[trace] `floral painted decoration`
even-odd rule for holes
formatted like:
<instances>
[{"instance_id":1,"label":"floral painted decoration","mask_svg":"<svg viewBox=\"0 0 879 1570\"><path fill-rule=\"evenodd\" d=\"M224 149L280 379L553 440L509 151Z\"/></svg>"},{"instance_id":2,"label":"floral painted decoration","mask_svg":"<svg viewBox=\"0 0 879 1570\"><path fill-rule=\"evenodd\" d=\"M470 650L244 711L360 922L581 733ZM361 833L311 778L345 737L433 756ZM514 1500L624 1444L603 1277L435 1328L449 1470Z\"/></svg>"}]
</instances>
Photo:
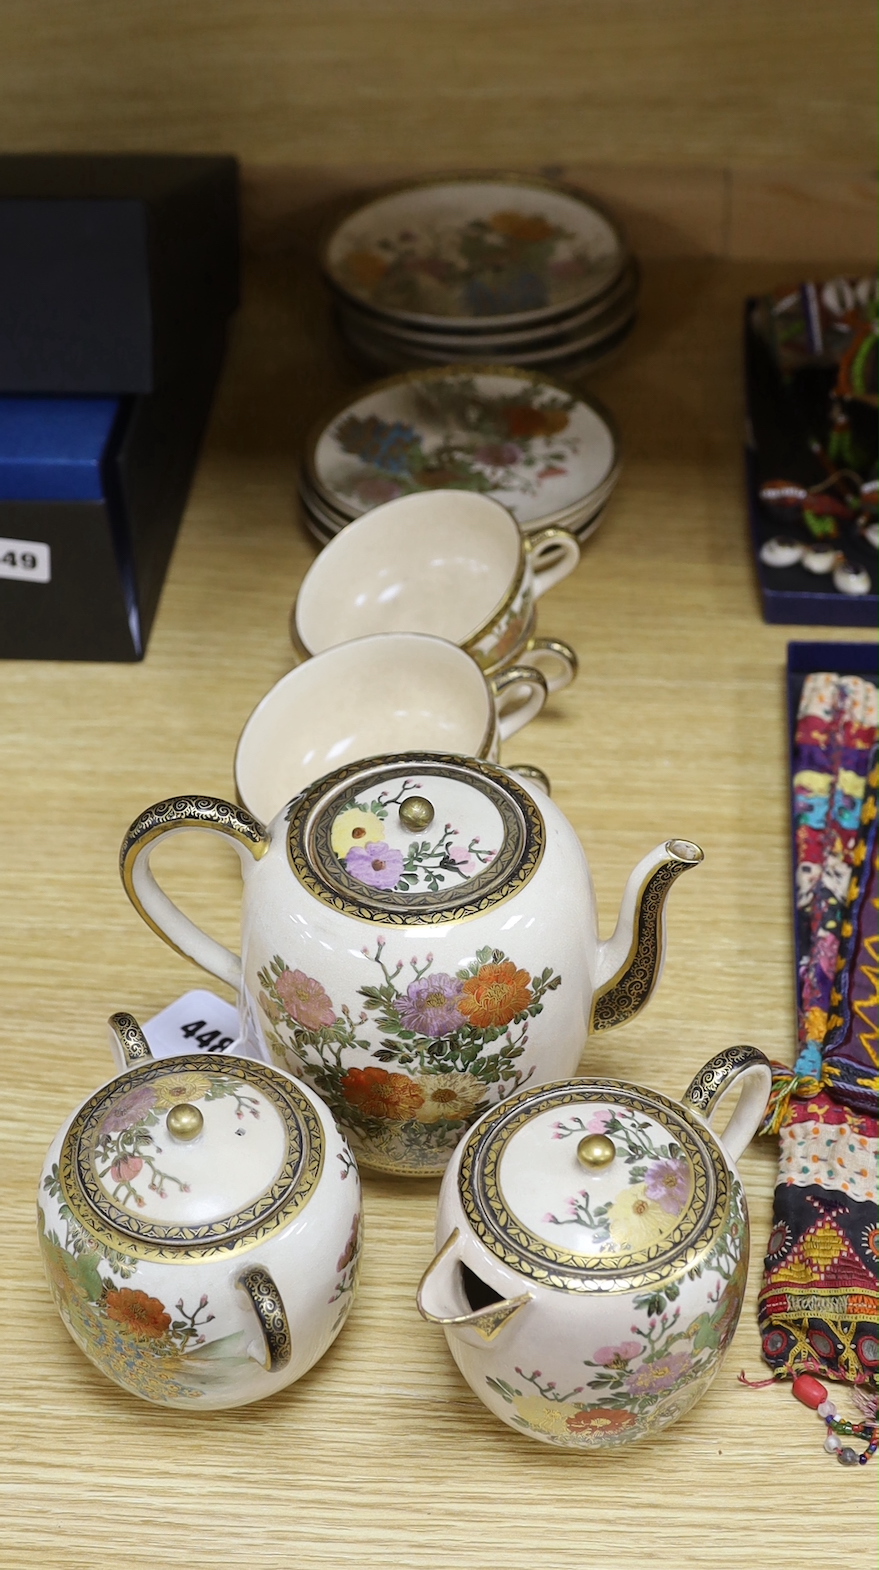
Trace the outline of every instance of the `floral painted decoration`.
<instances>
[{"instance_id":1,"label":"floral painted decoration","mask_svg":"<svg viewBox=\"0 0 879 1570\"><path fill-rule=\"evenodd\" d=\"M673 1139L657 1143L651 1130L656 1126L629 1108L602 1107L587 1118L579 1116L554 1124L553 1138L559 1140L599 1133L616 1137L618 1156L627 1169L627 1184L604 1204L595 1201L586 1187L566 1199L566 1215L546 1214L544 1221L559 1227L574 1225L588 1228L592 1235L591 1242L597 1253L610 1253L620 1250L639 1252L649 1249L674 1229L693 1193L693 1173L681 1148Z\"/></svg>"},{"instance_id":2,"label":"floral painted decoration","mask_svg":"<svg viewBox=\"0 0 879 1570\"><path fill-rule=\"evenodd\" d=\"M356 1002L336 1006L319 982L290 969L279 955L259 973L261 1007L269 1023L268 1040L278 1062L314 1085L367 1159L411 1168L440 1170L464 1129L492 1102L521 1087L528 1078L517 1065L527 1046L530 1021L542 1012L544 997L562 984L550 967L532 976L497 948L479 949L473 961L452 974L434 969L433 955L390 966L384 960L385 939L379 938L374 952L364 949L363 956L378 968L378 981L360 986Z\"/></svg>"},{"instance_id":3,"label":"floral painted decoration","mask_svg":"<svg viewBox=\"0 0 879 1570\"><path fill-rule=\"evenodd\" d=\"M729 1227L705 1259L686 1273L685 1281L700 1277L706 1282L707 1308L683 1323L679 1304L682 1282L671 1280L657 1291L636 1296L632 1301L634 1320L615 1343L597 1347L583 1362L585 1372L581 1383L565 1391L538 1369L527 1373L519 1366L509 1377L487 1376L487 1386L514 1410L513 1424L553 1443L581 1447L598 1447L641 1438L667 1425L695 1404L713 1378L736 1326L746 1283L745 1220L738 1189L733 1186Z\"/></svg>"},{"instance_id":4,"label":"floral painted decoration","mask_svg":"<svg viewBox=\"0 0 879 1570\"><path fill-rule=\"evenodd\" d=\"M480 836L473 836L465 843L460 841L459 831L448 821L431 839L412 839L405 850L387 843L385 825L390 808L422 788L417 781L406 780L395 796L383 791L370 803L355 801L342 807L333 822L330 839L332 849L350 875L369 888L386 891L437 893L450 884L454 886L478 873L494 860L497 851L481 846Z\"/></svg>"}]
</instances>

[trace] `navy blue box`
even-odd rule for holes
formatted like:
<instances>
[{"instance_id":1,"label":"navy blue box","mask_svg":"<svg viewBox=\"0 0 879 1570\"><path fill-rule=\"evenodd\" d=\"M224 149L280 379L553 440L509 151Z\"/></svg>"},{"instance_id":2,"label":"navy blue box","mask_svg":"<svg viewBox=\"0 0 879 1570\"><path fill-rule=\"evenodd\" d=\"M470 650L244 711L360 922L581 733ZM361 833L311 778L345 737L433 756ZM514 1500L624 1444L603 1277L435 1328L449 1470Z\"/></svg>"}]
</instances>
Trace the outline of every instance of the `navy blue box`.
<instances>
[{"instance_id":1,"label":"navy blue box","mask_svg":"<svg viewBox=\"0 0 879 1570\"><path fill-rule=\"evenodd\" d=\"M846 551L853 561L869 570L874 592L859 597L842 594L832 586L821 590L822 581L799 564L783 569L766 567L760 560L760 549L769 538L784 532L784 526L766 510L759 496L760 484L771 478L795 478L804 460L799 433L788 430L779 404L777 378L768 350L759 340L749 321L755 300L746 301L745 352L747 412L745 467L749 525L764 618L767 623L856 627L876 627L879 622L879 596L877 592L877 552L864 541L846 542ZM816 458L810 484L825 478Z\"/></svg>"},{"instance_id":2,"label":"navy blue box","mask_svg":"<svg viewBox=\"0 0 879 1570\"><path fill-rule=\"evenodd\" d=\"M0 393L148 394L186 372L189 361L238 306L239 266L237 167L235 158L152 155L34 155L0 156Z\"/></svg>"},{"instance_id":3,"label":"navy blue box","mask_svg":"<svg viewBox=\"0 0 879 1570\"><path fill-rule=\"evenodd\" d=\"M226 330L218 329L185 371L152 395L111 400L51 400L0 400L0 658L133 661L143 657L197 459L223 357Z\"/></svg>"}]
</instances>

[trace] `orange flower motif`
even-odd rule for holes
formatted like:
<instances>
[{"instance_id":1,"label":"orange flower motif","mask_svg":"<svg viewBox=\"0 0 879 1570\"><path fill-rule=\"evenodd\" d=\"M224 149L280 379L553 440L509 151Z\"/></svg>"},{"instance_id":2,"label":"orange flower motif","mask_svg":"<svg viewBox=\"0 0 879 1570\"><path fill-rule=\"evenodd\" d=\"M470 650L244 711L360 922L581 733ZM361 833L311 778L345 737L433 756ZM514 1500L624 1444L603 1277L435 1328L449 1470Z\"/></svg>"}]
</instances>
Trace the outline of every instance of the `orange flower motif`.
<instances>
[{"instance_id":1,"label":"orange flower motif","mask_svg":"<svg viewBox=\"0 0 879 1570\"><path fill-rule=\"evenodd\" d=\"M388 269L388 263L379 255L369 250L350 253L345 260L345 268L352 281L367 289L375 287L381 281Z\"/></svg>"},{"instance_id":2,"label":"orange flower motif","mask_svg":"<svg viewBox=\"0 0 879 1570\"><path fill-rule=\"evenodd\" d=\"M160 1339L170 1327L171 1319L160 1300L149 1296L144 1291L122 1288L106 1292L105 1299L108 1317L121 1324L123 1328L139 1338L150 1339Z\"/></svg>"},{"instance_id":3,"label":"orange flower motif","mask_svg":"<svg viewBox=\"0 0 879 1570\"><path fill-rule=\"evenodd\" d=\"M503 211L495 214L489 221L491 229L505 237L525 243L536 243L558 237L559 231L543 217L539 215L528 216L514 211Z\"/></svg>"},{"instance_id":4,"label":"orange flower motif","mask_svg":"<svg viewBox=\"0 0 879 1570\"><path fill-rule=\"evenodd\" d=\"M549 436L559 433L566 428L569 422L569 416L564 410L550 408L546 409L536 408L528 404L509 406L503 413L510 437L526 437Z\"/></svg>"},{"instance_id":5,"label":"orange flower motif","mask_svg":"<svg viewBox=\"0 0 879 1570\"><path fill-rule=\"evenodd\" d=\"M403 1121L414 1117L424 1101L423 1092L415 1082L405 1075L370 1066L363 1069L351 1068L341 1081L341 1088L346 1100L367 1116Z\"/></svg>"},{"instance_id":6,"label":"orange flower motif","mask_svg":"<svg viewBox=\"0 0 879 1570\"><path fill-rule=\"evenodd\" d=\"M457 1006L470 1024L479 1028L500 1027L507 1025L515 1016L529 1007L533 999L528 973L515 967L512 961L484 964L475 977L468 978L463 984L463 995L459 998Z\"/></svg>"}]
</instances>

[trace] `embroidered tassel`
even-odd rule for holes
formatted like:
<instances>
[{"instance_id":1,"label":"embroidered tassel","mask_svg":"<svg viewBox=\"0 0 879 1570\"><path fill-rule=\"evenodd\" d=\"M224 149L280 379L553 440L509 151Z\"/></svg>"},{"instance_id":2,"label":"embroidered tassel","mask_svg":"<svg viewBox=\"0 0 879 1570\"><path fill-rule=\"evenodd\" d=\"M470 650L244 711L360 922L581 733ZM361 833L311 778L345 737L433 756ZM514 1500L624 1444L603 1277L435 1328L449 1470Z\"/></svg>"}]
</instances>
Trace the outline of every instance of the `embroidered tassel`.
<instances>
[{"instance_id":1,"label":"embroidered tassel","mask_svg":"<svg viewBox=\"0 0 879 1570\"><path fill-rule=\"evenodd\" d=\"M760 1133L778 1133L786 1119L792 1097L800 1099L818 1095L824 1082L823 1070L820 1079L811 1074L798 1074L795 1068L786 1065L772 1064L772 1088L764 1121Z\"/></svg>"}]
</instances>

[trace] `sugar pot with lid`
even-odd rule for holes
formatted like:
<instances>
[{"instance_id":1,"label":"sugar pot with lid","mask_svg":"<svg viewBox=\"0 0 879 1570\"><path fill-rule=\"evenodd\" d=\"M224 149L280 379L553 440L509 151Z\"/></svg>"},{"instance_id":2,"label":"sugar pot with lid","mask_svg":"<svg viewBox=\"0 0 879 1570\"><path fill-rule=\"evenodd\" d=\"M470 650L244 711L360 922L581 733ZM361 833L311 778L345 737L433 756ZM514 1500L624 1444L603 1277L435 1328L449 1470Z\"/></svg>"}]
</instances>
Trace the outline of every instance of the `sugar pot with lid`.
<instances>
[{"instance_id":1,"label":"sugar pot with lid","mask_svg":"<svg viewBox=\"0 0 879 1570\"><path fill-rule=\"evenodd\" d=\"M659 1432L691 1408L712 1382L738 1321L747 1276L749 1235L745 1196L735 1163L762 1120L771 1086L770 1064L760 1051L740 1045L717 1055L693 1080L680 1102L618 1081L583 1078L527 1090L486 1113L461 1142L448 1167L439 1194L436 1229L438 1252L418 1288L417 1305L424 1318L443 1327L455 1362L475 1393L502 1421L540 1441L577 1450L615 1446ZM740 1080L742 1093L722 1138L708 1124L720 1100Z\"/></svg>"},{"instance_id":2,"label":"sugar pot with lid","mask_svg":"<svg viewBox=\"0 0 879 1570\"><path fill-rule=\"evenodd\" d=\"M386 1172L440 1174L462 1133L488 1106L525 1085L575 1073L587 1035L625 1022L645 1004L660 973L664 946L662 909L676 877L702 860L702 850L688 841L669 840L641 861L628 879L616 932L601 942L589 867L574 828L539 786L493 764L462 756L420 751L350 762L303 790L266 828L246 810L216 798L183 796L151 806L132 825L120 851L123 884L140 914L166 941L236 989L255 1052L300 1076L326 1100L363 1162ZM244 882L241 959L197 928L165 895L150 873L150 854L166 835L199 828L231 838L241 858Z\"/></svg>"},{"instance_id":3,"label":"sugar pot with lid","mask_svg":"<svg viewBox=\"0 0 879 1570\"><path fill-rule=\"evenodd\" d=\"M55 1137L44 1165L38 1193L38 1238L54 1302L75 1343L105 1375L129 1392L156 1403L192 1412L246 1404L272 1394L303 1375L325 1352L344 1324L356 1288L361 1236L360 1181L354 1157L322 1102L287 1073L239 1056L208 1058L196 1053L157 1061L133 1017L119 1012L108 1022L119 1072L75 1112Z\"/></svg>"}]
</instances>

